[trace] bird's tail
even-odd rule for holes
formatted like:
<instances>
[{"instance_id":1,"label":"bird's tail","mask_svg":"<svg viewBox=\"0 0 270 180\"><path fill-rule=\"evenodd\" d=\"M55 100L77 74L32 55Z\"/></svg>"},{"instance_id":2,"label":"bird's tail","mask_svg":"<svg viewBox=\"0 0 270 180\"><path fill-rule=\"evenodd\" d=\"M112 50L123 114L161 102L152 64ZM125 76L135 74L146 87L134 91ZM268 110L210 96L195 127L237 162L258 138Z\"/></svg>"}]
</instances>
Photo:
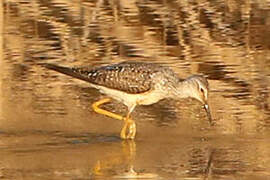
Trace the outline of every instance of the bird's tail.
<instances>
[{"instance_id":1,"label":"bird's tail","mask_svg":"<svg viewBox=\"0 0 270 180\"><path fill-rule=\"evenodd\" d=\"M53 64L45 63L44 63L40 64L40 65L48 69L50 69L61 73L66 75L74 77L78 79L85 80L83 81L88 81L89 83L89 79L86 73L78 68L73 68L61 66Z\"/></svg>"}]
</instances>

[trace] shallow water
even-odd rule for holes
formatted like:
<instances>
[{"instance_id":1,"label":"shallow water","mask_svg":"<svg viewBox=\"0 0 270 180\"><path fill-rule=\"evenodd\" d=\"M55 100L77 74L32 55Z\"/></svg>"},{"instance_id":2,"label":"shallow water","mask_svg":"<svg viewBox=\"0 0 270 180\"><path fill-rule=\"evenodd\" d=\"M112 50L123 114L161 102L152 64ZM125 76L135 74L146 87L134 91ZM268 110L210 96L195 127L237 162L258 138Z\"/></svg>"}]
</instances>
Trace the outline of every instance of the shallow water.
<instances>
[{"instance_id":1,"label":"shallow water","mask_svg":"<svg viewBox=\"0 0 270 180\"><path fill-rule=\"evenodd\" d=\"M137 178L172 179L270 179L270 107L269 85L270 81L270 4L269 0L259 1L239 1L235 0L201 1L197 0L191 1L105 1L101 0L76 2L57 0L43 1L39 0L27 1L13 1L5 0L0 6L0 45L0 72L1 76L0 107L0 179L133 179L131 169L137 172ZM210 85L210 94L209 101L215 123L213 127L209 126L206 115L199 102L189 99L176 101L163 100L154 105L137 107L132 115L136 122L138 133L135 141L123 141L118 137L123 122L94 113L90 105L104 96L86 83L43 68L37 64L47 62L70 66L94 66L119 62L124 60L135 60L154 62L169 66L183 78L196 74L202 74L208 78ZM114 101L104 107L114 112L125 114L127 108L118 102Z\"/></svg>"}]
</instances>

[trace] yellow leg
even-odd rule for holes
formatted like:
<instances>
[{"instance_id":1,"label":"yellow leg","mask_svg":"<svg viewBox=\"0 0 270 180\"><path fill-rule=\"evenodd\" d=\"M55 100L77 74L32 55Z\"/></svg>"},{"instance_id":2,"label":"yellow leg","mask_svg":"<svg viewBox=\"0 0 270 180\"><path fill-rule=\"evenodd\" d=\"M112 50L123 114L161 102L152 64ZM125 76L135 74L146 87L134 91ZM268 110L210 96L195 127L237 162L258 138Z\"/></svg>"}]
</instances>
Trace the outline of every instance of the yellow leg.
<instances>
[{"instance_id":1,"label":"yellow leg","mask_svg":"<svg viewBox=\"0 0 270 180\"><path fill-rule=\"evenodd\" d=\"M124 117L115 113L110 112L106 110L99 108L100 105L110 102L112 100L109 98L104 98L106 99L102 99L94 103L93 103L92 107L94 111L100 114L102 114L110 117L116 119L120 120L124 120L125 122L125 123L121 131L120 135L122 139L134 139L136 134L136 126L135 122L131 119L130 118L130 114L131 112L128 113L126 117Z\"/></svg>"},{"instance_id":2,"label":"yellow leg","mask_svg":"<svg viewBox=\"0 0 270 180\"><path fill-rule=\"evenodd\" d=\"M134 121L130 118L130 115L131 111L127 114L126 118L124 118L125 123L121 131L120 135L122 139L134 139L136 134L136 125Z\"/></svg>"},{"instance_id":3,"label":"yellow leg","mask_svg":"<svg viewBox=\"0 0 270 180\"><path fill-rule=\"evenodd\" d=\"M100 105L110 102L112 100L109 98L104 98L106 99L102 99L94 103L93 103L92 107L94 111L100 114L106 115L112 118L120 120L124 120L124 117L120 115L116 114L106 110L99 108Z\"/></svg>"}]
</instances>

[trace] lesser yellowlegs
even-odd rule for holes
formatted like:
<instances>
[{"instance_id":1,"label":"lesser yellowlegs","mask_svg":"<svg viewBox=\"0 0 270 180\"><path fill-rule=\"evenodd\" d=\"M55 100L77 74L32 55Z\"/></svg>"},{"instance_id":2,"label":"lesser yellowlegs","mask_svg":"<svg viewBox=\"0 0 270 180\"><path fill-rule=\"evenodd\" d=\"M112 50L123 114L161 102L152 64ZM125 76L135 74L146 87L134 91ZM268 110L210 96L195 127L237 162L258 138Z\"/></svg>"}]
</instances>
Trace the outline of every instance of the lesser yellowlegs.
<instances>
[{"instance_id":1,"label":"lesser yellowlegs","mask_svg":"<svg viewBox=\"0 0 270 180\"><path fill-rule=\"evenodd\" d=\"M170 68L161 66L157 64L151 63L128 61L115 64L89 68L73 68L60 66L52 64L43 64L45 67L73 77L89 82L92 87L99 89L101 93L106 94L109 98L102 99L96 102L92 105L94 111L101 114L106 115L115 119L124 120L124 125L121 131L120 135L122 139L134 139L136 134L136 124L130 117L131 113L137 105L149 105L155 103L164 98L171 98L175 99L192 97L203 103L210 123L212 122L210 110L208 103L208 96L209 88L207 79L199 75L194 75L184 80L180 79ZM118 100L127 106L128 110L127 115L123 117L123 116L116 114L100 108L99 106L112 100L111 98Z\"/></svg>"}]
</instances>

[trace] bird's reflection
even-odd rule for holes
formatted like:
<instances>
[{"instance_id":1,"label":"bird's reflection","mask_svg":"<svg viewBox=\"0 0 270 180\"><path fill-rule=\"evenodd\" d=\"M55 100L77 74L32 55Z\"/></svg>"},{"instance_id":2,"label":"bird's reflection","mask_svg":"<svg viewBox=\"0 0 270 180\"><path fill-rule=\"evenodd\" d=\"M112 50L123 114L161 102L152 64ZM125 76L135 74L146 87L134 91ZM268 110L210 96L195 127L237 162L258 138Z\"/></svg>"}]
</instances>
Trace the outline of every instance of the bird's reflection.
<instances>
[{"instance_id":1,"label":"bird's reflection","mask_svg":"<svg viewBox=\"0 0 270 180\"><path fill-rule=\"evenodd\" d=\"M158 175L153 173L137 172L136 171L134 165L135 160L136 156L136 144L134 140L126 140L121 142L122 150L121 155L117 156L119 157L114 156L110 158L102 160L98 160L93 169L92 173L94 177L98 177L109 176L116 179L120 178L131 179L146 179L144 178L150 179L154 179L158 178ZM113 168L113 167L118 166L123 166L121 165L126 164L124 168L124 172L122 173L116 173L112 175L113 174L105 173L107 172L114 169ZM124 157L124 158L121 157L125 156Z\"/></svg>"}]
</instances>

